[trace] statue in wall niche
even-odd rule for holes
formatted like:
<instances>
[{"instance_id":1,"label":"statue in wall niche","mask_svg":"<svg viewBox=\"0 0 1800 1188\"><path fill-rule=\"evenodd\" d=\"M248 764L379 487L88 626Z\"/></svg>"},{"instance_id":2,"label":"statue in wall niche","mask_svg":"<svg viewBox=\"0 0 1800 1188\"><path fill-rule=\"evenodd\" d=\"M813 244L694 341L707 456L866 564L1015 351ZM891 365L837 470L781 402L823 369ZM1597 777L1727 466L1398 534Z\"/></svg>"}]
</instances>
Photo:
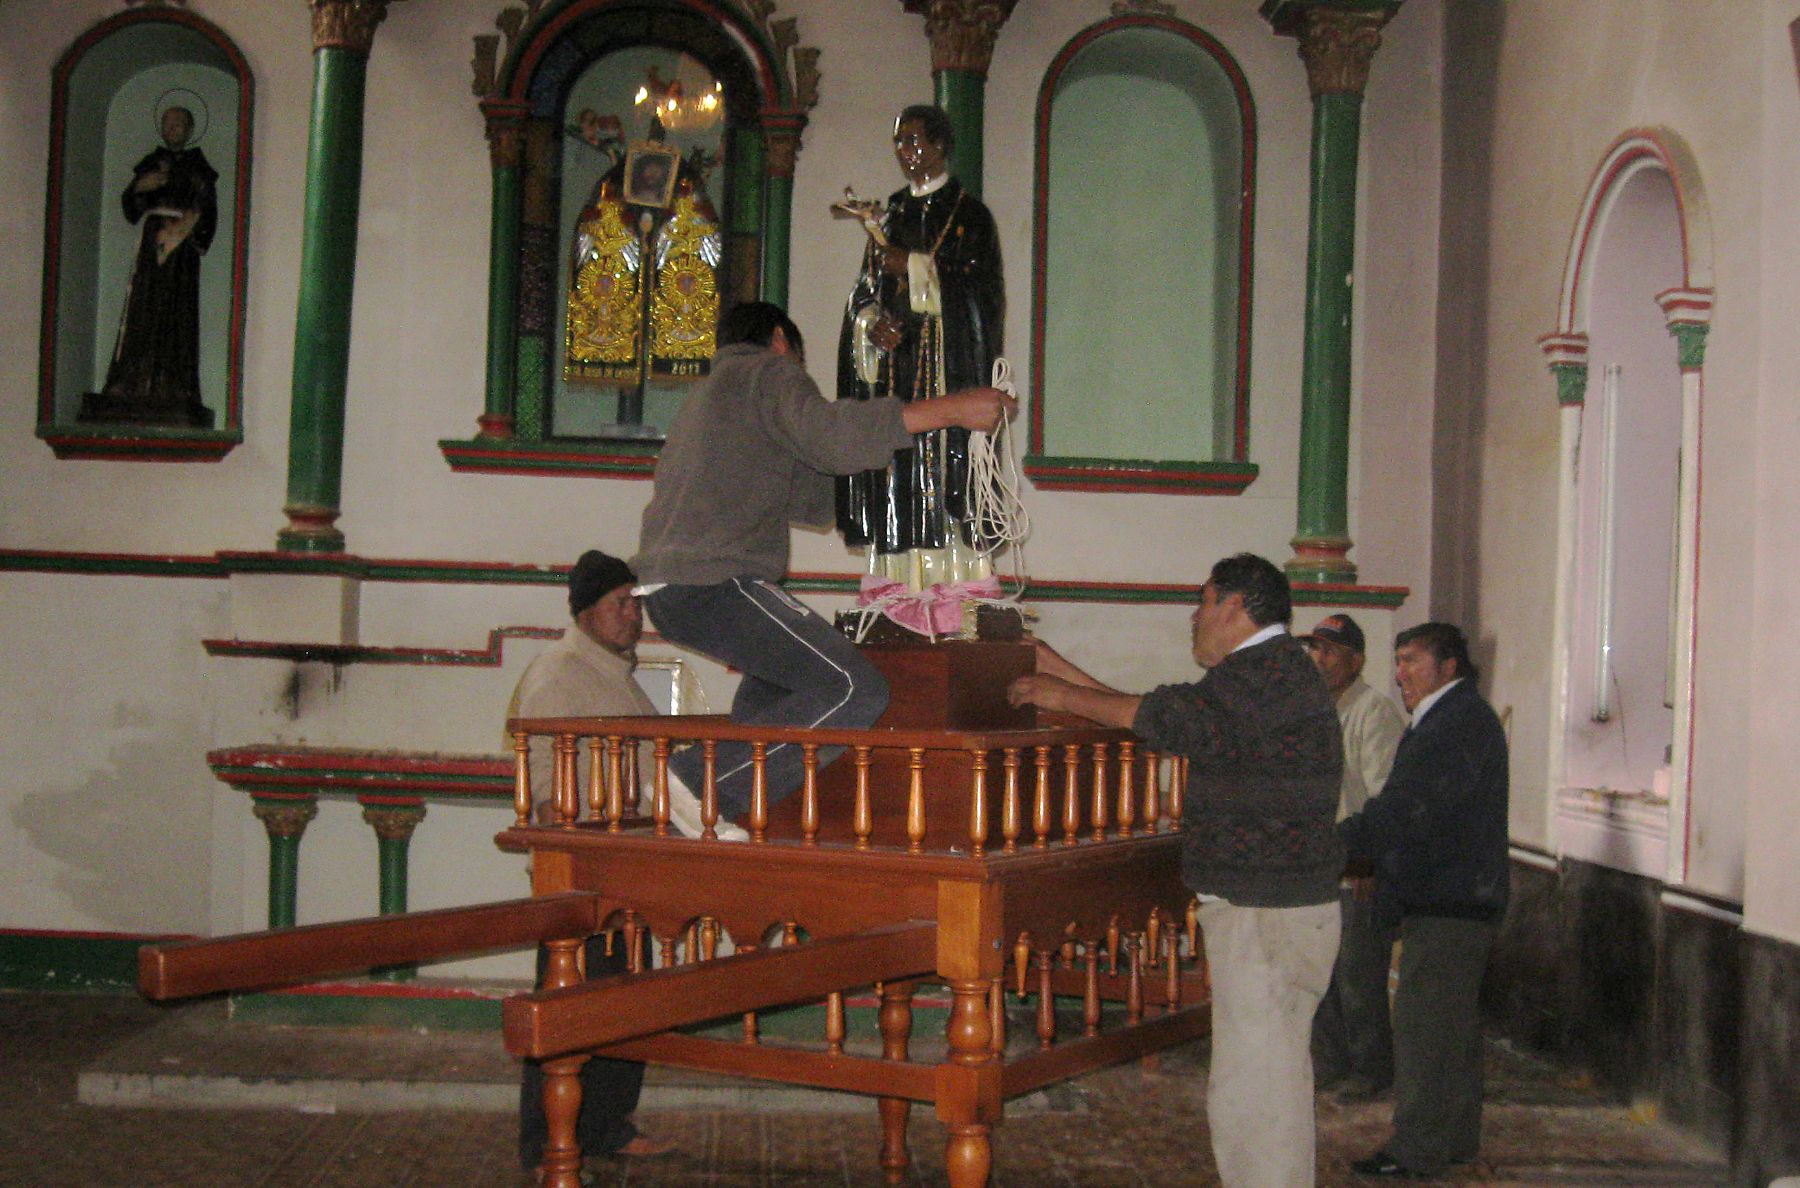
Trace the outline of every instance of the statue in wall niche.
<instances>
[{"instance_id":1,"label":"statue in wall niche","mask_svg":"<svg viewBox=\"0 0 1800 1188\"><path fill-rule=\"evenodd\" d=\"M564 347L564 376L567 381L615 385L640 391L648 378L660 381L695 379L707 375L715 347L719 304L718 269L723 255L719 217L706 191L706 176L717 160L697 148L686 157L661 138L661 127L653 123L650 138L609 154L613 159L576 220ZM619 120L583 112L582 123L618 128Z\"/></svg>"},{"instance_id":2,"label":"statue in wall niche","mask_svg":"<svg viewBox=\"0 0 1800 1188\"><path fill-rule=\"evenodd\" d=\"M941 108L921 105L903 109L895 123L892 149L908 185L891 195L884 208L846 196L833 213L861 220L868 233L862 267L847 303L840 338L837 387L839 399L895 398L907 403L990 382L1001 345L1004 294L997 229L988 208L948 172L954 130ZM838 524L847 543L868 548L868 576L921 590L990 580L993 569L971 526L969 433L950 428L916 435L913 447L897 451L888 467L838 479Z\"/></svg>"},{"instance_id":3,"label":"statue in wall niche","mask_svg":"<svg viewBox=\"0 0 1800 1188\"><path fill-rule=\"evenodd\" d=\"M199 300L201 259L213 240L217 222L216 173L196 144L194 112L185 106L168 106L159 117L162 144L139 161L121 197L124 216L132 224L142 223L140 243L128 281L119 331L102 392L84 395L77 419L84 422L123 422L211 428L215 414L202 403L199 378Z\"/></svg>"}]
</instances>

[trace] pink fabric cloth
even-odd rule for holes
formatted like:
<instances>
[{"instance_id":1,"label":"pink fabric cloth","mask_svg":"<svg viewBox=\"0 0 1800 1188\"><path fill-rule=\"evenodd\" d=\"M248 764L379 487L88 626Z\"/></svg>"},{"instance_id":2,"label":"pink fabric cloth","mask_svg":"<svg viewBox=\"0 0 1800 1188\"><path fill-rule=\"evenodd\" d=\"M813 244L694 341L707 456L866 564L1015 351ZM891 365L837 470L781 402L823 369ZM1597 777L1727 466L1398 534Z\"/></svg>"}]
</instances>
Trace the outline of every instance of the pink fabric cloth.
<instances>
[{"instance_id":1,"label":"pink fabric cloth","mask_svg":"<svg viewBox=\"0 0 1800 1188\"><path fill-rule=\"evenodd\" d=\"M1003 594L997 576L966 582L935 584L923 591L910 591L903 582L872 576L863 576L857 603L858 607L877 606L886 617L916 633L929 636L958 635L962 629L963 604L970 601L998 601Z\"/></svg>"}]
</instances>

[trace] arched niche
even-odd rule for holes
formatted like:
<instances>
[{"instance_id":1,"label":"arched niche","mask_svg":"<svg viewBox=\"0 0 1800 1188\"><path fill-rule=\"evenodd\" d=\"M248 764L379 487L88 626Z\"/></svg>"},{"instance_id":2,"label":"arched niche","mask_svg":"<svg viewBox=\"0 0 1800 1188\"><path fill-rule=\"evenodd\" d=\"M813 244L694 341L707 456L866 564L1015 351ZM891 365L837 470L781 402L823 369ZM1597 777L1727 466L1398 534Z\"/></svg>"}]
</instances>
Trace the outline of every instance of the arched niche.
<instances>
[{"instance_id":1,"label":"arched niche","mask_svg":"<svg viewBox=\"0 0 1800 1188\"><path fill-rule=\"evenodd\" d=\"M1676 883L1686 881L1693 821L1693 672L1696 638L1705 342L1712 309L1710 219L1698 169L1682 141L1666 129L1636 129L1620 137L1603 157L1591 181L1568 246L1556 331L1540 340L1555 378L1561 424L1555 660L1559 719L1551 741L1549 782L1558 848L1564 854Z\"/></svg>"},{"instance_id":2,"label":"arched niche","mask_svg":"<svg viewBox=\"0 0 1800 1188\"><path fill-rule=\"evenodd\" d=\"M1256 144L1254 106L1242 71L1221 44L1201 30L1173 18L1141 13L1102 21L1072 38L1048 68L1039 93L1034 231L1032 403L1027 471L1041 488L1234 495L1256 477L1247 460L1251 273Z\"/></svg>"},{"instance_id":3,"label":"arched niche","mask_svg":"<svg viewBox=\"0 0 1800 1188\"><path fill-rule=\"evenodd\" d=\"M85 32L58 61L53 74L37 435L65 458L214 462L242 440L242 370L254 81L243 54L221 30L192 12L173 8L140 8L118 14ZM199 395L212 425L144 423L84 411L84 398L102 389L117 345L144 226L126 221L120 195L135 181L134 166L161 143L158 112L170 106L187 106L195 116L189 147L199 148L215 172L216 227L199 266L198 330Z\"/></svg>"},{"instance_id":4,"label":"arched niche","mask_svg":"<svg viewBox=\"0 0 1800 1188\"><path fill-rule=\"evenodd\" d=\"M793 19L772 20L773 4L737 5L716 0L563 0L513 25L503 55L491 38L477 39L476 87L487 124L493 174L486 399L476 438L439 442L453 468L467 471L590 474L641 479L650 475L659 443L625 436L588 437L581 430L597 416L569 416L557 403L593 395L572 391L561 366L572 227L598 173L574 129L591 97L612 92L618 80L604 77L608 69L690 74L720 83L725 112L717 147L721 160L707 188L720 219L724 253L719 270L721 309L746 298L786 302L793 167L807 115L817 95L816 51L801 47ZM680 399L679 383L645 393L646 420L669 420ZM627 142L643 132L626 124Z\"/></svg>"}]
</instances>

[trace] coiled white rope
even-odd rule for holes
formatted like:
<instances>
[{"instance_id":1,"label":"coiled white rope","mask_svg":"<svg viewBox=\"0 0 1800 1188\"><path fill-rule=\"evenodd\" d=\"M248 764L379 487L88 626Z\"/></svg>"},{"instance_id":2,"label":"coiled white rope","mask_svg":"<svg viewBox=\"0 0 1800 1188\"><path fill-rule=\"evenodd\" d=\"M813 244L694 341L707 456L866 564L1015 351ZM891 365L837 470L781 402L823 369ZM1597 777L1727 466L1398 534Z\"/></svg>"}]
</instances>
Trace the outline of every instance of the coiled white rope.
<instances>
[{"instance_id":1,"label":"coiled white rope","mask_svg":"<svg viewBox=\"0 0 1800 1188\"><path fill-rule=\"evenodd\" d=\"M1022 569L1022 546L1030 531L1030 519L1021 497L1023 479L1016 458L1008 420L1002 416L993 433L971 432L969 442L969 519L978 553L991 559L1003 546L1014 545L1012 565L1016 582ZM1008 360L1000 356L994 361L992 386L1016 398L1017 394Z\"/></svg>"}]
</instances>

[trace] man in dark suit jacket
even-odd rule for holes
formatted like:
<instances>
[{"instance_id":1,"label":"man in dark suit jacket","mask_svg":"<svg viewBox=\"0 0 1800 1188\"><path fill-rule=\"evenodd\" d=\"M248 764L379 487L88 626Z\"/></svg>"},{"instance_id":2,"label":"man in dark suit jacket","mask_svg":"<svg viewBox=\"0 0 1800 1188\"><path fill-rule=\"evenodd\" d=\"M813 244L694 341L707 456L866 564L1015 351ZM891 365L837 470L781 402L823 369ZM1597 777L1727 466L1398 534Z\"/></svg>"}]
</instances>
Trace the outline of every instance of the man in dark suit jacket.
<instances>
[{"instance_id":1,"label":"man in dark suit jacket","mask_svg":"<svg viewBox=\"0 0 1800 1188\"><path fill-rule=\"evenodd\" d=\"M1396 681L1411 719L1382 792L1338 827L1350 856L1376 864L1379 914L1399 925L1402 950L1394 1008L1395 1102L1392 1136L1380 1151L1351 1165L1363 1175L1430 1176L1474 1159L1478 1151L1482 1092L1482 1047L1477 993L1508 894L1508 755L1504 728L1476 688L1477 673L1462 632L1451 624L1427 623L1400 633L1395 644Z\"/></svg>"}]
</instances>

